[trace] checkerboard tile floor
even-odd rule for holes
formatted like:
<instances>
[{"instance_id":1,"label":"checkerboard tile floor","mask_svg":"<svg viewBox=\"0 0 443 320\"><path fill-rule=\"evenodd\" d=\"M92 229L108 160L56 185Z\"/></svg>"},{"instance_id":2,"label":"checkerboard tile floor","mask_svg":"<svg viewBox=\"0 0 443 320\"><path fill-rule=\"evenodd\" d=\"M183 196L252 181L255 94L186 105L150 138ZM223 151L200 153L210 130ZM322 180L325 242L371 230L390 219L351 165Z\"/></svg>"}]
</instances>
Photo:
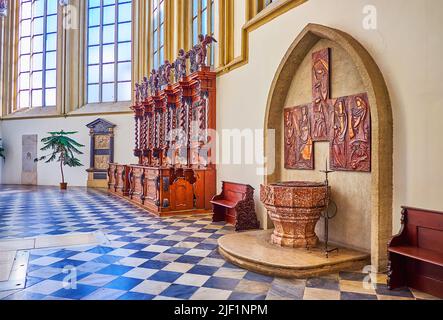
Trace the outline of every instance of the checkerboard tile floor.
<instances>
[{"instance_id":1,"label":"checkerboard tile floor","mask_svg":"<svg viewBox=\"0 0 443 320\"><path fill-rule=\"evenodd\" d=\"M363 281L366 275L358 272L345 272L304 280L273 278L241 269L223 260L217 250L217 238L234 231L232 227L221 223L212 223L210 216L196 216L160 218L149 214L126 202L99 191L73 187L66 193L52 187L36 187L0 186L0 239L22 238L49 235L102 231L109 241L106 245L96 245L51 249L40 249L31 251L25 289L0 292L0 299L27 300L89 299L96 300L155 300L159 299L262 300L266 299L293 300L326 299L330 300L389 299L431 299L427 295L408 289L389 291L385 285L386 277L378 276L376 288L365 288Z\"/></svg>"}]
</instances>

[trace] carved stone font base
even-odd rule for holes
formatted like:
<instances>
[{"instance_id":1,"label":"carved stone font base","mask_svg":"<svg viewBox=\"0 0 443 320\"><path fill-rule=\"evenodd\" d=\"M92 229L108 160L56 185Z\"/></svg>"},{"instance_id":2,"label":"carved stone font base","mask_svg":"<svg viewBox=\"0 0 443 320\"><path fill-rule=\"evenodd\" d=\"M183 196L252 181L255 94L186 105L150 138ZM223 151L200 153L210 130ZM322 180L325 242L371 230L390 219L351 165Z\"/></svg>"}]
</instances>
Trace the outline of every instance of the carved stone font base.
<instances>
[{"instance_id":1,"label":"carved stone font base","mask_svg":"<svg viewBox=\"0 0 443 320\"><path fill-rule=\"evenodd\" d=\"M279 246L288 247L299 248L316 246L319 240L315 232L315 227L321 216L321 212L325 210L326 206L327 189L326 185L322 183L300 182L288 182L261 186L260 197L266 208L270 219L274 222L275 230L271 237L271 243Z\"/></svg>"}]
</instances>

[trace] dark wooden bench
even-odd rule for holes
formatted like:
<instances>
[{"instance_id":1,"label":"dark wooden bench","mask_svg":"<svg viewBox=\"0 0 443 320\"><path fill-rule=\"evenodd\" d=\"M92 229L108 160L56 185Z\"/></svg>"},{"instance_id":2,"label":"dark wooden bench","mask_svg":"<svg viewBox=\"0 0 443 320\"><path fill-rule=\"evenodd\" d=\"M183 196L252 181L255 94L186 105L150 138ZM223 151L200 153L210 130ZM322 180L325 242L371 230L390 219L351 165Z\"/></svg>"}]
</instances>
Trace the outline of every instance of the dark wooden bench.
<instances>
[{"instance_id":1,"label":"dark wooden bench","mask_svg":"<svg viewBox=\"0 0 443 320\"><path fill-rule=\"evenodd\" d=\"M214 197L211 202L213 206L213 222L225 221L235 226L236 231L241 231L245 230L258 229L260 225L255 212L254 193L254 189L249 185L223 181L222 192L221 194Z\"/></svg>"},{"instance_id":2,"label":"dark wooden bench","mask_svg":"<svg viewBox=\"0 0 443 320\"><path fill-rule=\"evenodd\" d=\"M402 287L408 287L425 292L443 299L443 213L434 211L405 207L403 207L402 216L402 227L400 233L391 240L388 246L388 286L391 290Z\"/></svg>"}]
</instances>

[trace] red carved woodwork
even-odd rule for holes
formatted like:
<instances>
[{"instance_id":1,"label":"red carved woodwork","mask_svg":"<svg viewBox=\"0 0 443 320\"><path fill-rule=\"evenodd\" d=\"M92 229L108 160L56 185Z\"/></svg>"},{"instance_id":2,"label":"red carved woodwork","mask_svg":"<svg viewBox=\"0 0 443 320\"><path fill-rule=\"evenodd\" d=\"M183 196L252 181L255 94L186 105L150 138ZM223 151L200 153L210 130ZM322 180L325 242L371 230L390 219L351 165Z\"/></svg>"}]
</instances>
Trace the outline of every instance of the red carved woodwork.
<instances>
[{"instance_id":1,"label":"red carved woodwork","mask_svg":"<svg viewBox=\"0 0 443 320\"><path fill-rule=\"evenodd\" d=\"M362 94L358 95L355 95L348 98L349 103L348 105L348 109L350 121L348 136L349 136L349 141L348 145L349 149L348 154L348 161L347 168L348 170L369 172L371 165L371 128L369 104L368 99L366 94Z\"/></svg>"},{"instance_id":2,"label":"red carved woodwork","mask_svg":"<svg viewBox=\"0 0 443 320\"><path fill-rule=\"evenodd\" d=\"M115 181L114 186L114 190L110 190L117 194L123 196L128 196L129 194L130 189L129 174L129 170L128 166L124 165L115 165L114 176Z\"/></svg>"},{"instance_id":3,"label":"red carved woodwork","mask_svg":"<svg viewBox=\"0 0 443 320\"><path fill-rule=\"evenodd\" d=\"M186 211L194 209L194 195L192 191L192 184L185 179L184 177L180 177L175 181L171 187L171 202L172 210L181 211Z\"/></svg>"},{"instance_id":4,"label":"red carved woodwork","mask_svg":"<svg viewBox=\"0 0 443 320\"><path fill-rule=\"evenodd\" d=\"M312 132L311 132L313 141L327 141L329 137L328 133L329 113L330 85L330 79L329 48L313 53L312 57L313 61L312 74L312 90L313 102L310 115Z\"/></svg>"},{"instance_id":5,"label":"red carved woodwork","mask_svg":"<svg viewBox=\"0 0 443 320\"><path fill-rule=\"evenodd\" d=\"M253 199L254 189L250 185L246 185L223 181L222 192L221 194L214 197L211 202L213 206L213 222L225 221L235 226L236 231L241 231L245 230L258 229L260 225L257 219L255 210L254 197Z\"/></svg>"},{"instance_id":6,"label":"red carved woodwork","mask_svg":"<svg viewBox=\"0 0 443 320\"><path fill-rule=\"evenodd\" d=\"M117 169L117 165L115 164L110 164L108 170L108 189L111 190L116 191L116 185Z\"/></svg>"},{"instance_id":7,"label":"red carved woodwork","mask_svg":"<svg viewBox=\"0 0 443 320\"><path fill-rule=\"evenodd\" d=\"M115 164L111 164L109 168L109 192L120 195L132 202L151 212L161 216L168 215L211 212L212 207L210 202L216 192L216 170L213 158L215 154L215 141L211 141L210 131L216 129L216 90L215 73L210 71L209 67L202 67L199 71L172 85L168 85L154 95L137 102L132 108L135 116L135 144L134 155L139 159L138 164L125 166ZM121 179L123 167L127 178Z\"/></svg>"},{"instance_id":8,"label":"red carved woodwork","mask_svg":"<svg viewBox=\"0 0 443 320\"><path fill-rule=\"evenodd\" d=\"M443 299L443 212L439 212L413 208L403 207L402 216L402 227L400 233L391 240L388 246L388 286L391 290L402 287L410 287L430 294Z\"/></svg>"},{"instance_id":9,"label":"red carved woodwork","mask_svg":"<svg viewBox=\"0 0 443 320\"><path fill-rule=\"evenodd\" d=\"M285 168L303 170L301 169L314 170L314 142L321 141L330 141L330 168L336 171L348 171L371 172L371 122L369 101L366 93L331 99L330 94L330 49L326 48L312 54L312 93L313 103L285 109L284 116L285 144Z\"/></svg>"},{"instance_id":10,"label":"red carved woodwork","mask_svg":"<svg viewBox=\"0 0 443 320\"><path fill-rule=\"evenodd\" d=\"M145 184L144 186L145 173L143 167L134 166L130 166L130 171L129 175L130 187L129 195L131 199L132 200L141 204L143 204L145 192Z\"/></svg>"},{"instance_id":11,"label":"red carved woodwork","mask_svg":"<svg viewBox=\"0 0 443 320\"><path fill-rule=\"evenodd\" d=\"M314 169L314 164L313 141L311 135L311 124L308 113L310 108L309 104L285 110L285 163L287 169L303 169L310 170Z\"/></svg>"}]
</instances>

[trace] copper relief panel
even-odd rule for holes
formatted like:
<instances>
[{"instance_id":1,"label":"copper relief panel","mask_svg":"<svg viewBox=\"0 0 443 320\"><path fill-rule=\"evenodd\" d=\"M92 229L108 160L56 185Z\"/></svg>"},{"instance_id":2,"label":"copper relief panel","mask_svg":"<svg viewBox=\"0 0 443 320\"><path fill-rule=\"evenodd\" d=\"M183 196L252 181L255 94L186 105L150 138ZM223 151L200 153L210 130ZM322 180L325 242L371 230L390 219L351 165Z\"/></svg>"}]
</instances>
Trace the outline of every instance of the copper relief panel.
<instances>
[{"instance_id":1,"label":"copper relief panel","mask_svg":"<svg viewBox=\"0 0 443 320\"><path fill-rule=\"evenodd\" d=\"M333 170L340 171L348 171L371 172L371 125L370 108L367 94L363 93L334 99L330 98L330 48L312 53L312 91L313 103L285 109L284 114L285 169L314 170L314 142L321 141L330 141L330 165Z\"/></svg>"}]
</instances>

